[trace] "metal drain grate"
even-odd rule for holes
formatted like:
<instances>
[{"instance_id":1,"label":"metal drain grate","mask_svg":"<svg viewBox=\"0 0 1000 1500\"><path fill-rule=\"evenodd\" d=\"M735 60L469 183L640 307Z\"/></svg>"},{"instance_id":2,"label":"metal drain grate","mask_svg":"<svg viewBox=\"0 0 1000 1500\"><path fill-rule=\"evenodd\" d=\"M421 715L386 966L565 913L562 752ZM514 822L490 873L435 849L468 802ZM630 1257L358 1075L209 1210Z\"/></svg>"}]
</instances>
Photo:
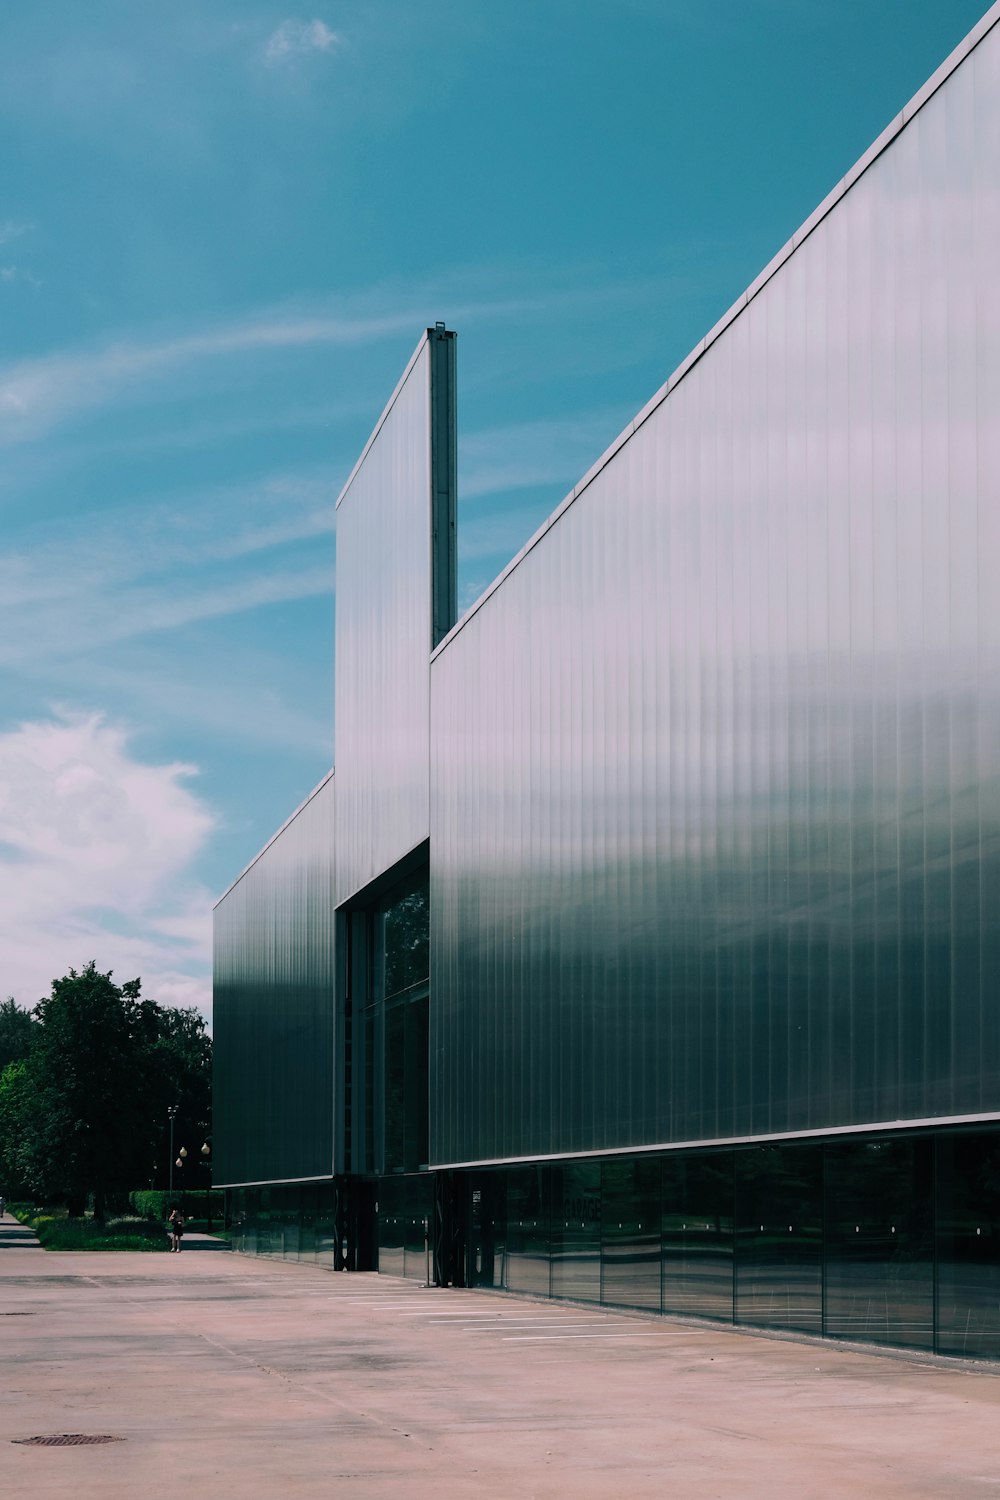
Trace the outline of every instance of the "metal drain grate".
<instances>
[{"instance_id":1,"label":"metal drain grate","mask_svg":"<svg viewBox=\"0 0 1000 1500\"><path fill-rule=\"evenodd\" d=\"M33 1310L23 1310L21 1311L7 1311L0 1314L3 1317L17 1317L34 1315Z\"/></svg>"},{"instance_id":2,"label":"metal drain grate","mask_svg":"<svg viewBox=\"0 0 1000 1500\"><path fill-rule=\"evenodd\" d=\"M122 1442L125 1438L109 1435L81 1434L59 1434L55 1435L42 1435L21 1439L13 1439L12 1443L31 1446L70 1446L104 1444Z\"/></svg>"}]
</instances>

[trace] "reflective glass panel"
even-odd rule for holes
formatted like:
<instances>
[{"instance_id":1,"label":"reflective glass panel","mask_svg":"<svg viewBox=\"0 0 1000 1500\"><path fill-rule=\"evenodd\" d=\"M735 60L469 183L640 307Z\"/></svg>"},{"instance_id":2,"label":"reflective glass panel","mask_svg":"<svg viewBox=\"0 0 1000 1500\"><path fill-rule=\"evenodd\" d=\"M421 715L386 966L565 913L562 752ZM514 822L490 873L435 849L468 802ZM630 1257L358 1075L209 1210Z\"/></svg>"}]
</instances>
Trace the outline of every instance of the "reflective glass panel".
<instances>
[{"instance_id":1,"label":"reflective glass panel","mask_svg":"<svg viewBox=\"0 0 1000 1500\"><path fill-rule=\"evenodd\" d=\"M928 1348L933 1346L933 1182L932 1141L927 1138L889 1138L867 1142L846 1142L826 1146L825 1175L826 1229L826 1333L831 1336Z\"/></svg>"},{"instance_id":2,"label":"reflective glass panel","mask_svg":"<svg viewBox=\"0 0 1000 1500\"><path fill-rule=\"evenodd\" d=\"M601 1301L601 1168L599 1163L587 1162L552 1168L552 1185L553 1199L550 1290L552 1296L577 1300Z\"/></svg>"},{"instance_id":3,"label":"reflective glass panel","mask_svg":"<svg viewBox=\"0 0 1000 1500\"><path fill-rule=\"evenodd\" d=\"M658 1310L661 1302L661 1165L659 1159L624 1159L606 1161L602 1167L602 1302Z\"/></svg>"},{"instance_id":4,"label":"reflective glass panel","mask_svg":"<svg viewBox=\"0 0 1000 1500\"><path fill-rule=\"evenodd\" d=\"M551 1171L546 1166L510 1168L507 1174L507 1254L506 1269L507 1285L510 1290L545 1296L549 1295L550 1281L549 1206Z\"/></svg>"},{"instance_id":5,"label":"reflective glass panel","mask_svg":"<svg viewBox=\"0 0 1000 1500\"><path fill-rule=\"evenodd\" d=\"M404 1251L409 1215L407 1210L405 1178L383 1178L379 1181L377 1203L378 1267L379 1273L404 1276Z\"/></svg>"},{"instance_id":6,"label":"reflective glass panel","mask_svg":"<svg viewBox=\"0 0 1000 1500\"><path fill-rule=\"evenodd\" d=\"M317 1263L331 1268L336 1265L337 1258L336 1253L337 1230L336 1223L336 1191L333 1184L324 1184L318 1189L315 1226L315 1256Z\"/></svg>"},{"instance_id":7,"label":"reflective glass panel","mask_svg":"<svg viewBox=\"0 0 1000 1500\"><path fill-rule=\"evenodd\" d=\"M822 1146L770 1145L736 1152L736 1199L737 1203L735 1321L822 1334L823 1154Z\"/></svg>"},{"instance_id":8,"label":"reflective glass panel","mask_svg":"<svg viewBox=\"0 0 1000 1500\"><path fill-rule=\"evenodd\" d=\"M952 1133L938 1137L937 1144L938 1351L944 1353L996 1358L1000 1355L1000 1133L994 1131L971 1134Z\"/></svg>"},{"instance_id":9,"label":"reflective glass panel","mask_svg":"<svg viewBox=\"0 0 1000 1500\"><path fill-rule=\"evenodd\" d=\"M382 911L383 940L385 957L384 989L386 1000L428 979L429 970L428 933L429 923L428 900L428 877L424 873L409 887L395 894Z\"/></svg>"},{"instance_id":10,"label":"reflective glass panel","mask_svg":"<svg viewBox=\"0 0 1000 1500\"><path fill-rule=\"evenodd\" d=\"M298 1258L303 1261L316 1261L316 1229L319 1188L313 1184L307 1184L300 1189L300 1206Z\"/></svg>"},{"instance_id":11,"label":"reflective glass panel","mask_svg":"<svg viewBox=\"0 0 1000 1500\"><path fill-rule=\"evenodd\" d=\"M506 1172L471 1173L468 1180L469 1206L469 1232L467 1284L475 1286L506 1287L506 1239L507 1227Z\"/></svg>"},{"instance_id":12,"label":"reflective glass panel","mask_svg":"<svg viewBox=\"0 0 1000 1500\"><path fill-rule=\"evenodd\" d=\"M730 1320L733 1318L733 1152L668 1156L663 1161L662 1280L662 1310Z\"/></svg>"}]
</instances>

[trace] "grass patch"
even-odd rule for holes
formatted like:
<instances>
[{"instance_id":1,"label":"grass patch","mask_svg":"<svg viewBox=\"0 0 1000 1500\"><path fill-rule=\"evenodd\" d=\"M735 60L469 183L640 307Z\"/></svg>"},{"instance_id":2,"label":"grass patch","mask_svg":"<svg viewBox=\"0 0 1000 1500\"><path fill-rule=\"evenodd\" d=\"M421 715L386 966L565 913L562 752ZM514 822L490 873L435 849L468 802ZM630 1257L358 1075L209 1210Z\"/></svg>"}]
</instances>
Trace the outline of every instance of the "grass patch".
<instances>
[{"instance_id":1,"label":"grass patch","mask_svg":"<svg viewBox=\"0 0 1000 1500\"><path fill-rule=\"evenodd\" d=\"M102 1224L90 1218L69 1218L64 1211L12 1203L8 1209L17 1220L34 1231L44 1249L58 1251L166 1251L170 1246L164 1226L138 1218L126 1217L112 1218Z\"/></svg>"}]
</instances>

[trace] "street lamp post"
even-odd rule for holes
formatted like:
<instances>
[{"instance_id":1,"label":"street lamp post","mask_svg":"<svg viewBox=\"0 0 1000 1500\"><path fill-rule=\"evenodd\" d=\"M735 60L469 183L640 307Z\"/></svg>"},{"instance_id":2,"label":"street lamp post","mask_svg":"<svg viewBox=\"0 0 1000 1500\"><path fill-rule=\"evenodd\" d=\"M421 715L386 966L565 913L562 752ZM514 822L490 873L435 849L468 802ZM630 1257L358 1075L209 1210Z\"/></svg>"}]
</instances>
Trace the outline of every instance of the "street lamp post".
<instances>
[{"instance_id":1,"label":"street lamp post","mask_svg":"<svg viewBox=\"0 0 1000 1500\"><path fill-rule=\"evenodd\" d=\"M173 1191L174 1151L173 1147L174 1137L174 1122L179 1107L175 1104L168 1106L167 1110L169 1122L169 1161L168 1184L168 1195L172 1201Z\"/></svg>"},{"instance_id":2,"label":"street lamp post","mask_svg":"<svg viewBox=\"0 0 1000 1500\"><path fill-rule=\"evenodd\" d=\"M175 1164L178 1168L183 1169L188 1154L185 1146L182 1145L179 1150L178 1156ZM182 1177L182 1185L181 1192L186 1202L186 1193Z\"/></svg>"},{"instance_id":3,"label":"street lamp post","mask_svg":"<svg viewBox=\"0 0 1000 1500\"><path fill-rule=\"evenodd\" d=\"M212 1232L211 1188L212 1184L211 1171L211 1148L206 1140L201 1149L202 1164L205 1168L207 1173L206 1184L206 1221L208 1234Z\"/></svg>"}]
</instances>

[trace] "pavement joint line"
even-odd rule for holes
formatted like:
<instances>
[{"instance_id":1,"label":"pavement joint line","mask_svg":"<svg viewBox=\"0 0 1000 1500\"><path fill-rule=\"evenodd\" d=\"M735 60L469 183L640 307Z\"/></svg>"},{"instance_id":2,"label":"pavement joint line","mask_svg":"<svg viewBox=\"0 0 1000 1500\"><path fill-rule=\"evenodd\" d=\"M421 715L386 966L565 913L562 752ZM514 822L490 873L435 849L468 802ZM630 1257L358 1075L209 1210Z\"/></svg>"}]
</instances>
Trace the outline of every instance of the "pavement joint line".
<instances>
[{"instance_id":1,"label":"pavement joint line","mask_svg":"<svg viewBox=\"0 0 1000 1500\"><path fill-rule=\"evenodd\" d=\"M221 1340L216 1339L199 1329L192 1330L184 1327L176 1316L170 1316L168 1307L160 1304L152 1310L154 1315L173 1327L181 1326L186 1334L192 1335L247 1367L278 1379L288 1386L290 1391L303 1392L312 1397L351 1415L378 1428L399 1434L403 1430L360 1407L334 1397L330 1393L307 1386L299 1386L289 1375L262 1363L251 1354L243 1353ZM120 1300L149 1307L143 1298L124 1295ZM96 1286L101 1287L100 1279L86 1277ZM126 1288L116 1287L115 1291L124 1292ZM430 1445L425 1445L430 1452Z\"/></svg>"},{"instance_id":2,"label":"pavement joint line","mask_svg":"<svg viewBox=\"0 0 1000 1500\"><path fill-rule=\"evenodd\" d=\"M504 1328L572 1329L579 1328L597 1328L606 1327L601 1321L582 1321L580 1322L558 1322L550 1323L540 1322L528 1324L505 1324ZM459 1330L463 1332L484 1332L490 1334L497 1332L503 1332L503 1328L487 1328L478 1326Z\"/></svg>"},{"instance_id":3,"label":"pavement joint line","mask_svg":"<svg viewBox=\"0 0 1000 1500\"><path fill-rule=\"evenodd\" d=\"M314 1386L300 1385L289 1375L271 1366L264 1365L250 1354L244 1354L222 1341L214 1338L200 1330L194 1330L195 1336L217 1349L248 1366L280 1380L299 1396L305 1394L371 1425L397 1435L413 1437L412 1428L404 1432L401 1427L376 1415L360 1406L340 1399L325 1390L318 1390ZM428 1451L433 1451L433 1446L417 1438Z\"/></svg>"},{"instance_id":4,"label":"pavement joint line","mask_svg":"<svg viewBox=\"0 0 1000 1500\"><path fill-rule=\"evenodd\" d=\"M439 1324L433 1321L427 1326L434 1327L459 1327L463 1326L487 1332L511 1327L528 1326L568 1327L573 1326L608 1326L603 1319L563 1319L555 1318L547 1320L543 1318L533 1319L505 1319L499 1320L494 1318L487 1321L464 1320L460 1323L451 1322Z\"/></svg>"},{"instance_id":5,"label":"pavement joint line","mask_svg":"<svg viewBox=\"0 0 1000 1500\"><path fill-rule=\"evenodd\" d=\"M500 1341L552 1341L578 1339L590 1340L599 1339L612 1339L619 1340L681 1337L681 1333L663 1332L608 1334L602 1333L560 1333L503 1335Z\"/></svg>"}]
</instances>

